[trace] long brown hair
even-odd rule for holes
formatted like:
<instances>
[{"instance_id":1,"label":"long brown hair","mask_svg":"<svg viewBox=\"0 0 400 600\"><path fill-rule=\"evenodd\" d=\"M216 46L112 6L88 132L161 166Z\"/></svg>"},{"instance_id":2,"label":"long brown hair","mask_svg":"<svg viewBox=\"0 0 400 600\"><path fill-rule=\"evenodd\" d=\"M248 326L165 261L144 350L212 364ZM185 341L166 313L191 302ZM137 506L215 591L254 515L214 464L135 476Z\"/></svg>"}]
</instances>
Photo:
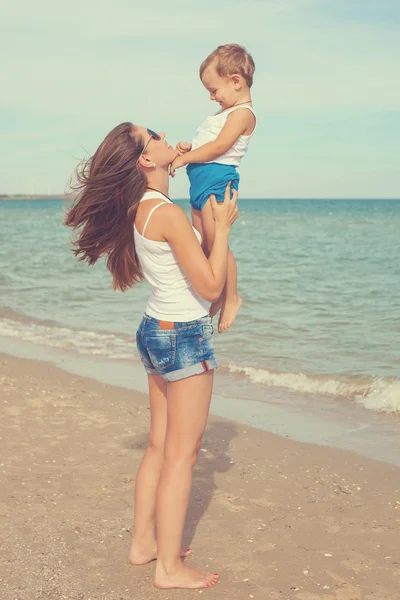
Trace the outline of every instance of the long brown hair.
<instances>
[{"instance_id":1,"label":"long brown hair","mask_svg":"<svg viewBox=\"0 0 400 600\"><path fill-rule=\"evenodd\" d=\"M126 122L115 127L106 137L93 156L79 165L76 172L76 183L70 187L77 194L72 206L68 209L64 223L74 229L79 229L78 238L73 243L73 252L79 261L86 261L92 266L101 256L106 255L106 265L112 275L114 289L125 291L143 278L134 245L133 224L139 202L145 191L146 179L136 163L144 147L144 140L139 136L135 137L133 123Z\"/></svg>"}]
</instances>

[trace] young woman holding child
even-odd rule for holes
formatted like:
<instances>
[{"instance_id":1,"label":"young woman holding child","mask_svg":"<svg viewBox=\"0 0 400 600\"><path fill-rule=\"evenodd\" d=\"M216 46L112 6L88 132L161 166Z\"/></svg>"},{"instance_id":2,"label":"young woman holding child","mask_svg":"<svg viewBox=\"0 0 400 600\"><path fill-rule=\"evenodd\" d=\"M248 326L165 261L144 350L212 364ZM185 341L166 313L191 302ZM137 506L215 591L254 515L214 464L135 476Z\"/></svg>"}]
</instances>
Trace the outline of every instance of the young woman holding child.
<instances>
[{"instance_id":1,"label":"young woman holding child","mask_svg":"<svg viewBox=\"0 0 400 600\"><path fill-rule=\"evenodd\" d=\"M216 302L221 295L226 281L228 264L228 240L231 226L238 216L236 191L231 192L229 183L226 188L223 202L219 203L212 196L210 202L214 224L213 246L207 257L202 250L200 233L192 226L184 211L170 200L168 193L170 165L178 155L178 151L167 144L164 134L130 123L122 123L110 132L92 157L78 170L77 197L67 214L65 224L79 231L74 251L78 259L93 264L103 255L112 275L114 288L125 291L144 278L150 283L151 291L146 311L137 333L137 346L148 377L151 420L148 445L136 478L134 518L134 538L129 558L133 564L142 564L157 559L154 581L158 588L202 588L215 585L219 575L187 567L182 559L189 551L181 552L181 543L192 478L192 472L208 417L216 363L213 347L213 329L209 315L210 303Z\"/></svg>"},{"instance_id":2,"label":"young woman holding child","mask_svg":"<svg viewBox=\"0 0 400 600\"><path fill-rule=\"evenodd\" d=\"M78 170L77 197L66 217L66 225L79 230L74 252L78 258L92 264L104 255L115 288L125 291L144 278L150 283L151 291L146 310L137 333L137 347L148 376L151 421L148 446L138 471L135 488L134 537L129 557L136 566L157 559L154 581L158 588L202 588L215 585L218 575L187 567L182 560L191 550L180 550L194 466L209 412L216 363L213 347L213 329L210 316L221 310L218 331L224 331L232 325L241 304L237 289L236 263L228 247L229 230L237 217L238 166L246 152L255 127L255 118L250 92L255 68L253 59L241 45L227 44L216 49L200 66L200 77L212 100L220 104L220 112L205 119L192 144L180 142L175 149L167 144L164 134L130 123L122 123L110 132L92 157ZM193 226L181 208L173 204L168 195L169 175L174 176L175 170L188 164Z\"/></svg>"}]
</instances>

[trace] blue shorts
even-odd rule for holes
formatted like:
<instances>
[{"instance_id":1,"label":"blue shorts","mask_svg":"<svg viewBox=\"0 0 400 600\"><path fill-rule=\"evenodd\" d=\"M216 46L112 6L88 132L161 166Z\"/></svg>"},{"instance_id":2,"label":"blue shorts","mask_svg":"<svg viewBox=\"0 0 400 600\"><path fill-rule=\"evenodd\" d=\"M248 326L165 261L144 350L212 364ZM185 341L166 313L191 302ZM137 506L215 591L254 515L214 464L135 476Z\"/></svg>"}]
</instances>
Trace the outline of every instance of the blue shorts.
<instances>
[{"instance_id":1,"label":"blue shorts","mask_svg":"<svg viewBox=\"0 0 400 600\"><path fill-rule=\"evenodd\" d=\"M214 354L213 343L213 328L210 315L190 322L179 322L161 321L145 314L141 322L136 335L137 346L140 357L147 373L161 375L165 381L171 382L179 380L214 369L218 367Z\"/></svg>"},{"instance_id":2,"label":"blue shorts","mask_svg":"<svg viewBox=\"0 0 400 600\"><path fill-rule=\"evenodd\" d=\"M188 165L186 169L190 183L190 204L195 209L201 211L211 194L215 194L217 202L223 202L225 190L229 182L232 182L231 188L238 190L240 177L236 167L232 165L227 165L216 163L194 163Z\"/></svg>"}]
</instances>

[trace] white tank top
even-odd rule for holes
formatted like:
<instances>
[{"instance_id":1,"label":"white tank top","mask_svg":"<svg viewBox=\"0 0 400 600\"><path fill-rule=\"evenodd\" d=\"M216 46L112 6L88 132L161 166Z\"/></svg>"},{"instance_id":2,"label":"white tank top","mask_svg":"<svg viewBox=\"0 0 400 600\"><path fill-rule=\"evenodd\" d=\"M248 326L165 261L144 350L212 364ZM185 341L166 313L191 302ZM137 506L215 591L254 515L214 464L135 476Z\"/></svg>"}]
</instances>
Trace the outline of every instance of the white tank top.
<instances>
[{"instance_id":1,"label":"white tank top","mask_svg":"<svg viewBox=\"0 0 400 600\"><path fill-rule=\"evenodd\" d=\"M255 117L254 109L249 105L237 105L227 110L208 117L200 126L192 143L192 151L200 147L209 142L215 141L226 122L228 115L235 110L245 108L251 111ZM250 140L254 132L255 127L250 135L241 135L227 152L211 161L207 162L212 162L229 165L239 166L241 160L247 151Z\"/></svg>"},{"instance_id":2,"label":"white tank top","mask_svg":"<svg viewBox=\"0 0 400 600\"><path fill-rule=\"evenodd\" d=\"M154 211L160 206L166 203L173 203L157 192L152 191L145 193L140 202L151 199L157 198L162 201L151 209L145 223L145 224L141 235L134 224L134 236L136 252L145 278L151 286L151 291L146 310L147 314L154 318L167 321L185 322L201 318L209 313L210 303L201 298L195 291L184 274L168 242L156 241L144 237L147 226ZM193 228L197 238L201 244L201 234Z\"/></svg>"}]
</instances>

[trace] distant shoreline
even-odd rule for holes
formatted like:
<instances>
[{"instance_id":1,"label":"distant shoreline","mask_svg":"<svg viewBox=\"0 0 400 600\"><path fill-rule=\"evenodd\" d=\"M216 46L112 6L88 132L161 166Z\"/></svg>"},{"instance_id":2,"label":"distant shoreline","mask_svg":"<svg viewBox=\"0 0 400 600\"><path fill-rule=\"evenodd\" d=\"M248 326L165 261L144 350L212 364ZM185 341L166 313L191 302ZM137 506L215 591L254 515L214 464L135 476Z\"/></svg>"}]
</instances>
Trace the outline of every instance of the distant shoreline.
<instances>
[{"instance_id":1,"label":"distant shoreline","mask_svg":"<svg viewBox=\"0 0 400 600\"><path fill-rule=\"evenodd\" d=\"M3 200L56 200L65 199L67 196L63 194L47 195L40 195L19 194L15 195L0 195L0 201Z\"/></svg>"},{"instance_id":2,"label":"distant shoreline","mask_svg":"<svg viewBox=\"0 0 400 600\"><path fill-rule=\"evenodd\" d=\"M345 201L358 201L362 200L373 201L400 201L400 197L384 197L386 198L370 197L365 198L357 197L346 198L342 197L338 198L334 197L313 197L309 198L299 197L284 197L280 198L268 197L263 198L259 197L255 198L247 197L240 200L284 200L282 201L290 200L333 201L331 200ZM61 194L49 195L40 195L18 194L12 195L0 194L0 201L5 200L68 200L73 199L72 195ZM185 201L189 199L186 197L184 198L174 198L175 201Z\"/></svg>"}]
</instances>

